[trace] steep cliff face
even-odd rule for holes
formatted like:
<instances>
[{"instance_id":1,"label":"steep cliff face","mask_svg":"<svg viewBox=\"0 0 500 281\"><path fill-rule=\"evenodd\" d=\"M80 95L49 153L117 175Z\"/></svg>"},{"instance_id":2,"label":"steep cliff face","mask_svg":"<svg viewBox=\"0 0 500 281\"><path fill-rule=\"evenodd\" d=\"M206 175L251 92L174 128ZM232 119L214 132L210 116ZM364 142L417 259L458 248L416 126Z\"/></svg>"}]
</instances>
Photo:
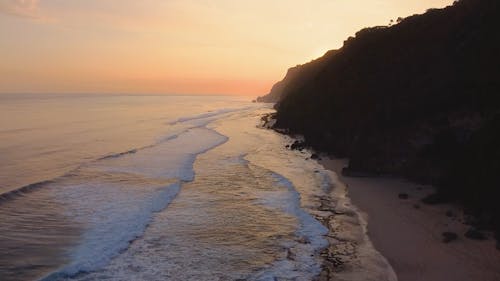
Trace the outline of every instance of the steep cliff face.
<instances>
[{"instance_id":1,"label":"steep cliff face","mask_svg":"<svg viewBox=\"0 0 500 281\"><path fill-rule=\"evenodd\" d=\"M307 83L317 75L329 61L330 59L334 57L338 50L332 50L327 52L324 56L310 62L302 65L298 65L289 69L284 79L276 83L272 88L269 94L258 98L257 99L258 102L276 103L283 99L291 90L302 87L303 85Z\"/></svg>"},{"instance_id":2,"label":"steep cliff face","mask_svg":"<svg viewBox=\"0 0 500 281\"><path fill-rule=\"evenodd\" d=\"M282 81L273 99L278 98L276 127L288 129L292 133L299 133L304 135L308 144L318 149L351 158L348 171L396 174L437 185L442 193L466 203L479 213L485 204L497 214L500 223L500 207L495 204L500 198L500 156L500 145L492 145L498 140L500 112L500 34L499 29L500 1L490 0L462 0L447 8L430 10L425 14L408 17L395 26L368 28L358 32L354 38L349 38L341 49L316 61L324 62L305 75L298 73ZM480 187L473 182L482 182Z\"/></svg>"}]
</instances>

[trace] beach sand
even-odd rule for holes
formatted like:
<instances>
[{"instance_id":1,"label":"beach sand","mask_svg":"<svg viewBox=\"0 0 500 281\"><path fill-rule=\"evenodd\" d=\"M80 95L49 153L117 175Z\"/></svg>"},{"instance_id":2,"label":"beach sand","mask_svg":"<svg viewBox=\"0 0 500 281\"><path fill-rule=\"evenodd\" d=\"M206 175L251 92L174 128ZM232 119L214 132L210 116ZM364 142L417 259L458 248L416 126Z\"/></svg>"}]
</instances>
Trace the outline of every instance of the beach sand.
<instances>
[{"instance_id":1,"label":"beach sand","mask_svg":"<svg viewBox=\"0 0 500 281\"><path fill-rule=\"evenodd\" d=\"M339 175L339 179L348 186L348 195L354 204L362 211L363 215L368 222L368 234L376 249L384 255L395 271L399 281L496 281L500 280L500 251L495 248L496 241L492 238L483 241L471 240L463 236L470 227L463 224L463 214L456 206L448 205L428 205L421 203L420 199L433 192L432 187L415 184L400 179L384 178L363 178L343 177L339 171L348 164L346 160L325 158L319 162L326 168L334 171ZM444 244L442 233L449 231L458 234L458 239ZM408 194L408 199L400 199L398 195L402 193Z\"/></svg>"}]
</instances>

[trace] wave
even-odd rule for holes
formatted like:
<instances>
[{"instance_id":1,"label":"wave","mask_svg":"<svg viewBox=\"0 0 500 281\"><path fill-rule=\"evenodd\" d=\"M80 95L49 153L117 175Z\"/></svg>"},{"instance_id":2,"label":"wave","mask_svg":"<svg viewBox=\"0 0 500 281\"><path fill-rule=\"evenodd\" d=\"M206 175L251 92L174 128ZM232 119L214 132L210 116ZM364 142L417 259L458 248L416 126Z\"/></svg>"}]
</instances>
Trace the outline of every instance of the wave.
<instances>
[{"instance_id":1,"label":"wave","mask_svg":"<svg viewBox=\"0 0 500 281\"><path fill-rule=\"evenodd\" d=\"M131 154L135 154L142 150L149 149L157 145L176 139L182 134L194 128L202 128L216 119L210 119L205 122L187 127L176 133L171 133L158 139L155 143L141 147L131 149L126 151L114 153L107 155L105 155L81 164L76 168L66 173L56 177L38 182L31 183L0 194L0 202L8 200L24 194L24 193L32 191L48 184L53 183L59 179L69 174L73 174L81 168L100 161L123 157ZM180 118L173 123L190 121L191 120L199 120L227 113L248 109L248 107L237 109L224 109L213 112L202 114L192 117L188 117Z\"/></svg>"},{"instance_id":2,"label":"wave","mask_svg":"<svg viewBox=\"0 0 500 281\"><path fill-rule=\"evenodd\" d=\"M318 259L317 256L321 250L328 246L328 242L325 238L329 230L301 207L301 195L295 188L292 182L283 176L274 172L269 171L274 179L277 187L279 187L287 192L279 191L268 192L262 198L262 203L273 208L277 208L286 213L297 218L299 222L299 227L294 234L298 237L293 244L287 245L288 249L288 255L286 259L277 260L269 267L256 274L251 280L262 281L275 280L280 278L298 280L310 280L319 275L321 271L321 263ZM288 257L293 256L293 258Z\"/></svg>"},{"instance_id":3,"label":"wave","mask_svg":"<svg viewBox=\"0 0 500 281\"><path fill-rule=\"evenodd\" d=\"M95 225L91 230L84 233L81 244L70 255L71 259L71 263L41 279L47 281L64 279L95 270L106 265L110 260L128 248L133 241L140 238L152 219L154 213L160 212L168 206L180 191L181 186L181 182L178 182L159 189L145 197L142 202L136 202L137 198L131 198L119 193L120 187L111 191L108 185L106 192L99 192L98 196L104 196L108 199L106 208L101 208L98 205L93 211L93 216L97 217L104 218L97 222L93 222ZM74 197L77 201L80 196L86 197L88 194L82 194L82 188L85 193L85 187L80 186L76 186L71 189L75 192ZM115 212L109 212L111 208Z\"/></svg>"},{"instance_id":4,"label":"wave","mask_svg":"<svg viewBox=\"0 0 500 281\"><path fill-rule=\"evenodd\" d=\"M55 179L44 180L39 182L32 183L21 187L14 190L8 191L4 193L0 194L0 204L5 201L9 200L25 195L25 194L40 188L44 186L49 184L54 183L57 178L53 178Z\"/></svg>"},{"instance_id":5,"label":"wave","mask_svg":"<svg viewBox=\"0 0 500 281\"><path fill-rule=\"evenodd\" d=\"M140 181L107 181L103 178L99 178L73 185L66 185L58 193L60 200L71 207L67 216L75 219L86 226L79 245L70 252L70 264L42 279L43 280L60 280L97 270L108 264L110 260L126 250L133 241L142 236L155 213L165 209L168 205L177 195L183 183L194 180L193 166L197 156L226 142L227 137L207 128L189 129L168 141L130 153L125 153L111 157L107 157L91 165L92 170L97 170L106 175L134 175L139 176ZM166 186L157 186L158 182L176 181Z\"/></svg>"},{"instance_id":6,"label":"wave","mask_svg":"<svg viewBox=\"0 0 500 281\"><path fill-rule=\"evenodd\" d=\"M181 134L186 132L189 129L186 129L177 134L172 134L161 138L154 144L149 145L138 148L135 148L127 151L110 154L96 159L96 161L105 160L115 158L117 158L131 154L134 154L141 150L142 150L154 147L156 145L172 140L176 138Z\"/></svg>"},{"instance_id":7,"label":"wave","mask_svg":"<svg viewBox=\"0 0 500 281\"><path fill-rule=\"evenodd\" d=\"M154 144L132 149L127 151L115 153L98 158L97 161L120 157L136 153L141 150L150 148L156 145L178 138L181 134L185 133L191 129L198 128L202 128L215 120L215 119L209 117L218 117L225 114L240 111L251 109L251 105L246 107L238 108L222 109L189 117L182 117L172 122L168 123L170 125L203 119L207 119L206 122L201 123L192 125L185 128L179 132L170 134L162 137Z\"/></svg>"},{"instance_id":8,"label":"wave","mask_svg":"<svg viewBox=\"0 0 500 281\"><path fill-rule=\"evenodd\" d=\"M54 204L65 204L61 211L77 225L84 226L77 246L68 249L69 263L46 276L41 280L58 280L70 278L80 274L98 270L107 264L112 259L127 249L132 242L142 236L155 213L165 209L180 191L182 184L193 180L195 176L193 166L197 156L210 150L226 142L228 138L214 130L208 129L206 125L224 114L243 109L232 109L213 112L209 115L200 115L193 119L186 118L182 120L198 120L178 128L150 145L102 156L84 163L64 174L52 179L30 184L0 195L0 202L21 196L28 192L51 185L50 197Z\"/></svg>"},{"instance_id":9,"label":"wave","mask_svg":"<svg viewBox=\"0 0 500 281\"><path fill-rule=\"evenodd\" d=\"M120 157L125 155L132 154L136 153L139 149L135 149L137 148L133 149L123 152L116 153L108 155L102 157L97 159L97 161Z\"/></svg>"},{"instance_id":10,"label":"wave","mask_svg":"<svg viewBox=\"0 0 500 281\"><path fill-rule=\"evenodd\" d=\"M193 164L197 156L227 141L227 137L207 128L196 128L187 130L175 138L138 151L132 154L126 154L119 157L114 157L104 159L93 164L93 166L108 173L123 173L141 175L148 178L155 179L169 179L176 178L183 181L191 181L194 177Z\"/></svg>"},{"instance_id":11,"label":"wave","mask_svg":"<svg viewBox=\"0 0 500 281\"><path fill-rule=\"evenodd\" d=\"M181 123L203 119L208 119L206 118L214 117L226 114L250 109L253 107L251 106L245 106L247 107L235 108L231 108L221 109L197 115L187 117L183 117L179 118L174 121L167 123L170 125L174 125L178 123Z\"/></svg>"}]
</instances>

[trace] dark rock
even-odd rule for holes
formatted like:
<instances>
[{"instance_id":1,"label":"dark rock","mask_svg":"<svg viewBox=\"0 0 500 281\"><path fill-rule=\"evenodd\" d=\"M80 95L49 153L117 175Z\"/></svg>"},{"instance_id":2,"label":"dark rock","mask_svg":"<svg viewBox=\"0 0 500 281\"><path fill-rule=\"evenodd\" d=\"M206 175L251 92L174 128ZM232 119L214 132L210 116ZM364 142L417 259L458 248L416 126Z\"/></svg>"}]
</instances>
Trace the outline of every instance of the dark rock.
<instances>
[{"instance_id":1,"label":"dark rock","mask_svg":"<svg viewBox=\"0 0 500 281\"><path fill-rule=\"evenodd\" d=\"M262 124L260 125L264 128L271 128L274 123L276 115L275 113L272 113L268 114L264 114L261 118Z\"/></svg>"},{"instance_id":2,"label":"dark rock","mask_svg":"<svg viewBox=\"0 0 500 281\"><path fill-rule=\"evenodd\" d=\"M297 150L302 151L305 147L305 143L297 140L292 144L291 144L290 148L293 150Z\"/></svg>"},{"instance_id":3,"label":"dark rock","mask_svg":"<svg viewBox=\"0 0 500 281\"><path fill-rule=\"evenodd\" d=\"M416 209L420 209L420 205L419 204L415 204L412 206Z\"/></svg>"},{"instance_id":4,"label":"dark rock","mask_svg":"<svg viewBox=\"0 0 500 281\"><path fill-rule=\"evenodd\" d=\"M456 216L454 212L450 210L449 210L444 214L448 217L455 217Z\"/></svg>"},{"instance_id":5,"label":"dark rock","mask_svg":"<svg viewBox=\"0 0 500 281\"><path fill-rule=\"evenodd\" d=\"M404 199L405 200L409 198L409 195L405 193L400 193L398 196L399 199Z\"/></svg>"},{"instance_id":6,"label":"dark rock","mask_svg":"<svg viewBox=\"0 0 500 281\"><path fill-rule=\"evenodd\" d=\"M313 153L311 156L311 159L316 159L314 160L319 159L319 156L317 154Z\"/></svg>"},{"instance_id":7,"label":"dark rock","mask_svg":"<svg viewBox=\"0 0 500 281\"><path fill-rule=\"evenodd\" d=\"M448 243L457 239L458 239L458 235L456 233L452 232L444 232L442 233L443 239L442 241L445 243Z\"/></svg>"},{"instance_id":8,"label":"dark rock","mask_svg":"<svg viewBox=\"0 0 500 281\"><path fill-rule=\"evenodd\" d=\"M480 231L473 227L472 227L463 235L466 237L473 240L485 240L488 238L483 234L485 233L480 232Z\"/></svg>"}]
</instances>

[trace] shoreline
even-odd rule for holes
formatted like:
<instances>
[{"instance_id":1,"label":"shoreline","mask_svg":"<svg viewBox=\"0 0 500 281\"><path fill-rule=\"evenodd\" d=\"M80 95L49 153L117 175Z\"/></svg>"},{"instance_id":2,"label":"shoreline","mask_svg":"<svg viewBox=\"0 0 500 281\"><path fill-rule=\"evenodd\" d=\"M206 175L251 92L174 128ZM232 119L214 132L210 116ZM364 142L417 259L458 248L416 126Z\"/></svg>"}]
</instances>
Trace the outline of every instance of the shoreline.
<instances>
[{"instance_id":1,"label":"shoreline","mask_svg":"<svg viewBox=\"0 0 500 281\"><path fill-rule=\"evenodd\" d=\"M464 219L463 212L457 207L449 204L433 205L428 205L421 203L420 199L432 193L434 189L430 186L424 186L408 182L401 179L364 177L360 178L346 177L341 174L342 168L346 166L346 160L325 157L318 161L323 167L336 173L338 177L347 187L347 195L351 201L361 212L364 219L368 222L367 233L375 248L385 257L392 267L400 281L415 281L419 280L434 281L442 280L453 281L478 280L487 281L500 280L500 251L495 248L496 241L489 234L487 240L479 241L466 238L463 234L471 227L463 223ZM457 239L447 243L443 242L443 232L449 232L457 234ZM405 199L399 198L399 194L405 194L409 197Z\"/></svg>"}]
</instances>

